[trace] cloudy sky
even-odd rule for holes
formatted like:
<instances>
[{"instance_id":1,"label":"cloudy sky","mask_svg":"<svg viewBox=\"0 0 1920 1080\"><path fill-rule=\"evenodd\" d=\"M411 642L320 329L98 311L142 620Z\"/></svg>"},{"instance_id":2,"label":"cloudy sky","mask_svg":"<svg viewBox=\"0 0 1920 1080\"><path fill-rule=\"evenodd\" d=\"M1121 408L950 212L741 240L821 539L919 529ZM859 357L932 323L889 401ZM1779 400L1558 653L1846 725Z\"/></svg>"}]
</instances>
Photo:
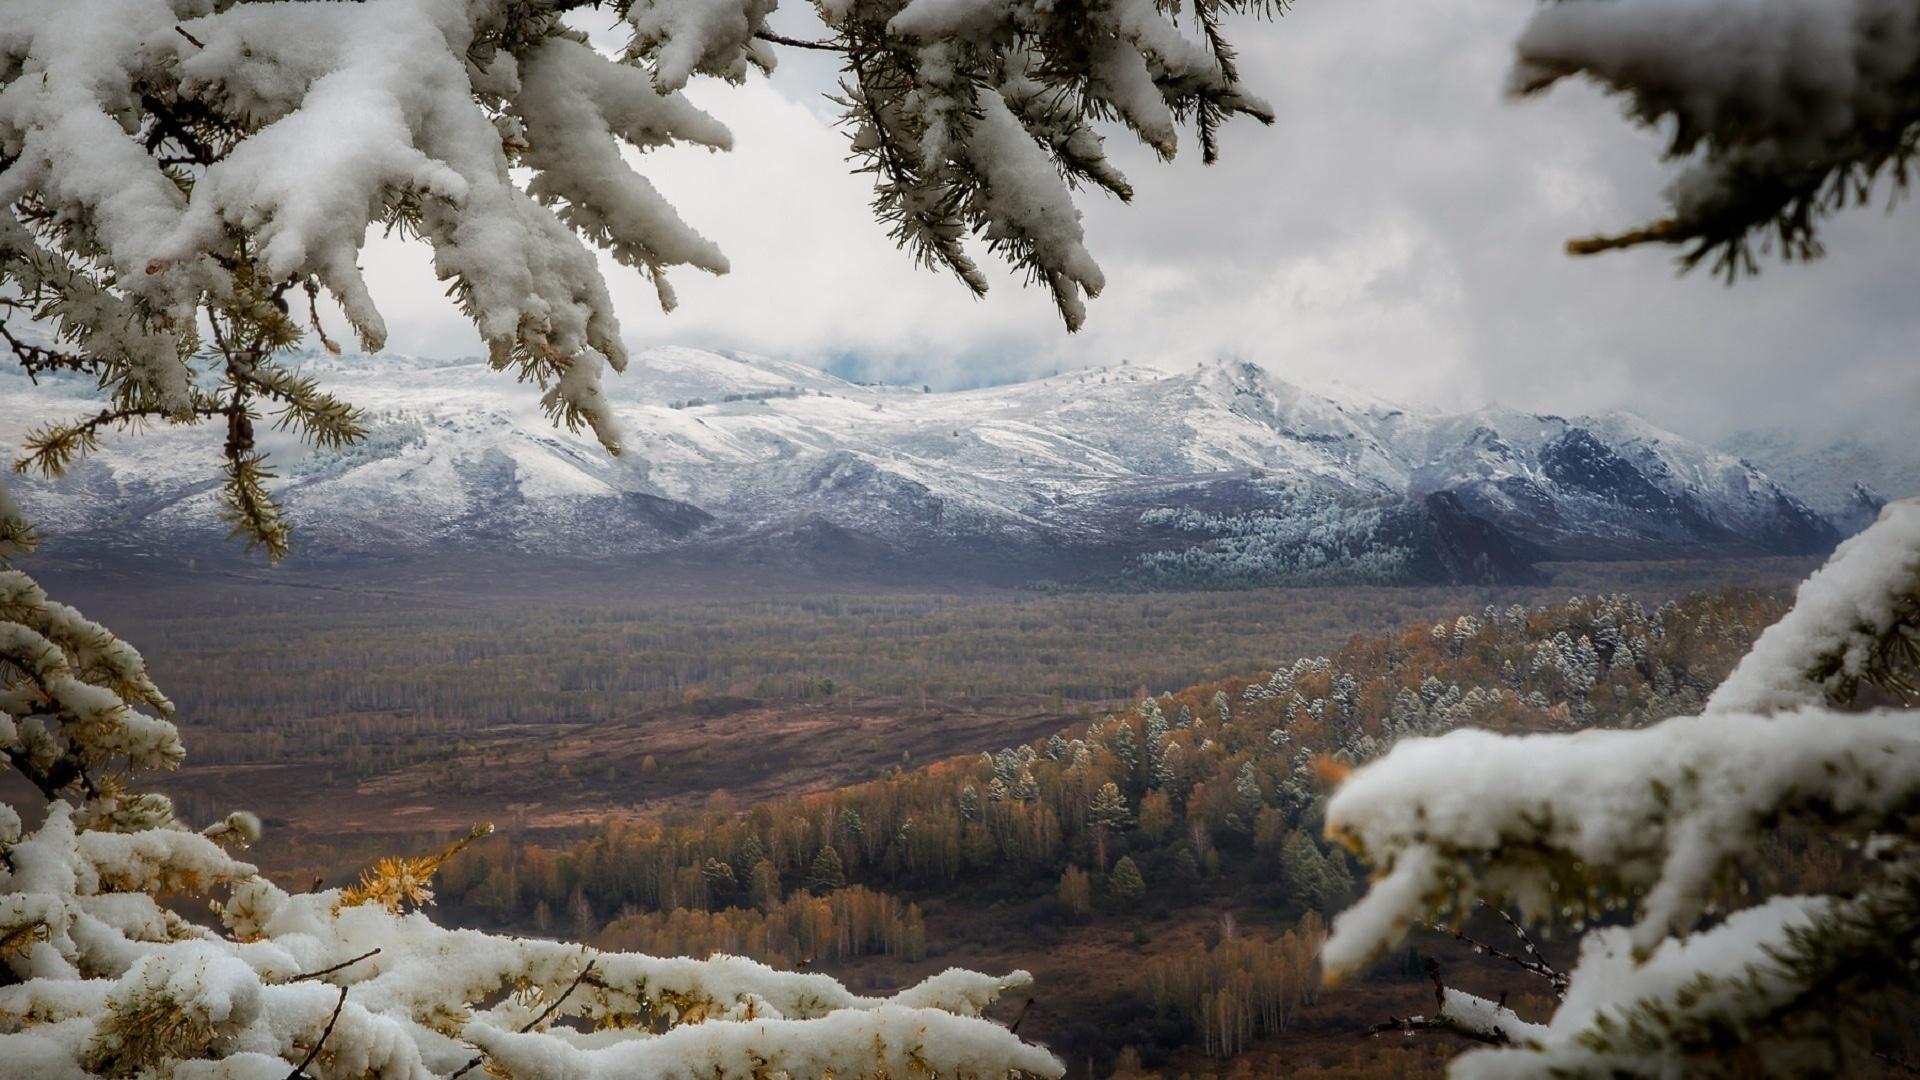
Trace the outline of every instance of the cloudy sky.
<instances>
[{"instance_id":1,"label":"cloudy sky","mask_svg":"<svg viewBox=\"0 0 1920 1080\"><path fill-rule=\"evenodd\" d=\"M734 272L722 278L679 272L680 310L662 316L638 276L608 264L631 346L677 343L769 353L853 374L950 388L1120 360L1175 367L1232 355L1312 386L1348 385L1404 402L1454 408L1497 402L1564 413L1629 408L1691 435L1713 438L1754 426L1898 436L1920 389L1910 343L1920 339L1920 308L1909 296L1920 213L1871 207L1839 220L1827 233L1830 258L1809 268L1769 263L1760 278L1729 288L1703 272L1677 279L1670 251L1649 250L1574 261L1560 252L1565 238L1637 224L1659 213L1659 137L1622 121L1617 104L1580 85L1517 104L1500 95L1511 41L1531 9L1526 0L1469 0L1416 4L1371 0L1300 0L1284 19L1235 25L1247 80L1278 109L1271 129L1241 119L1228 127L1221 164L1203 168L1190 136L1177 163L1163 166L1118 130L1108 144L1137 187L1132 206L1089 193L1081 197L1092 249L1110 280L1082 333L1067 335L1044 294L1001 272L989 300L976 301L951 277L915 271L868 215L869 184L849 173L829 102L834 57L788 50L774 78L694 86L689 95L733 128L735 152L655 152L637 163L689 221L727 250ZM478 341L441 296L421 252L382 242L368 253L377 293L405 298L385 303L396 350L441 355L477 353ZM806 23L776 16L779 28L804 36Z\"/></svg>"}]
</instances>

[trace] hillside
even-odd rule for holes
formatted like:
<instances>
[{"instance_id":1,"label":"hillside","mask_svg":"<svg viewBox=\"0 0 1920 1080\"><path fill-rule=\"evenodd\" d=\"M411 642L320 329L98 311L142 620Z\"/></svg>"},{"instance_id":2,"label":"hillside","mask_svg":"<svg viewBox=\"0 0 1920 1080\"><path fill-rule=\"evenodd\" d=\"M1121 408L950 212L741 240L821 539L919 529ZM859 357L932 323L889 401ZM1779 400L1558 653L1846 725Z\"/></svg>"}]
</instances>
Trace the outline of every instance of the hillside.
<instances>
[{"instance_id":1,"label":"hillside","mask_svg":"<svg viewBox=\"0 0 1920 1080\"><path fill-rule=\"evenodd\" d=\"M1818 553L1838 539L1836 526L1753 466L1625 414L1564 418L1493 408L1457 415L1422 412L1359 396L1312 393L1248 364L1218 364L1174 373L1132 366L1081 370L1020 384L949 393L854 384L793 363L672 348L647 351L610 388L629 448L619 459L545 421L533 392L473 361L307 356L303 369L350 400L382 401L365 444L316 453L281 435L268 446L305 558L509 550L600 559L673 553L720 561L896 570L1013 583L1044 579L1095 586L1215 588L1260 584L1524 581L1538 561ZM222 531L214 511L217 439L205 430L156 429L143 433L140 452L116 438L59 482L24 481L19 496L62 550L90 552L213 551ZM95 409L90 383L55 380L33 389L17 374L0 374L0 442L13 443L34 424Z\"/></svg>"}]
</instances>

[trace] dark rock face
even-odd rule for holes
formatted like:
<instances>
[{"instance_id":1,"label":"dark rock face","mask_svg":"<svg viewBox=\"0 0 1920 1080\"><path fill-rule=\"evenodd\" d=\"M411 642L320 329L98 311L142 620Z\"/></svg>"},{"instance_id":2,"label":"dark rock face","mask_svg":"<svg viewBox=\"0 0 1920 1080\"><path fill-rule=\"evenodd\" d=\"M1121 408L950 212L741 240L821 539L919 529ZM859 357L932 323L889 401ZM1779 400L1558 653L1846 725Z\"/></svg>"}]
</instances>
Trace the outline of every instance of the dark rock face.
<instances>
[{"instance_id":1,"label":"dark rock face","mask_svg":"<svg viewBox=\"0 0 1920 1080\"><path fill-rule=\"evenodd\" d=\"M1450 492L1434 492L1419 501L1415 537L1419 575L1424 582L1439 584L1522 584L1543 580L1531 562L1542 553L1526 551L1527 545L1501 531L1494 523L1469 513L1458 497Z\"/></svg>"},{"instance_id":2,"label":"dark rock face","mask_svg":"<svg viewBox=\"0 0 1920 1080\"><path fill-rule=\"evenodd\" d=\"M1623 457L1583 428L1573 427L1541 449L1539 457L1546 476L1561 488L1590 494L1628 509L1679 517L1692 523L1690 509L1656 485Z\"/></svg>"}]
</instances>

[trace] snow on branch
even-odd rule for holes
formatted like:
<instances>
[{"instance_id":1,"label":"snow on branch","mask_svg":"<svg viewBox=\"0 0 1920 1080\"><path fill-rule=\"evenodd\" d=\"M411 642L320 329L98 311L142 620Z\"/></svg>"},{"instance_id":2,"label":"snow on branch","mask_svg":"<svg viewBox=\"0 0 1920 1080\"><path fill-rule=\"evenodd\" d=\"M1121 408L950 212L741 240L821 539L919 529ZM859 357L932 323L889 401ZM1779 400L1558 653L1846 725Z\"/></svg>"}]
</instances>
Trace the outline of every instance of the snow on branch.
<instances>
[{"instance_id":1,"label":"snow on branch","mask_svg":"<svg viewBox=\"0 0 1920 1080\"><path fill-rule=\"evenodd\" d=\"M167 799L131 787L140 771L173 766L182 754L167 702L130 646L46 596L25 574L0 570L0 751L48 797L44 821L28 834L17 809L0 803L0 1060L7 1074L328 1080L449 1077L485 1065L489 1074L537 1080L563 1075L760 1078L773 1073L878 1077L1062 1075L1060 1062L982 1015L1004 993L1031 983L1025 971L999 977L952 969L888 998L860 997L824 974L783 972L739 957L663 958L627 953L588 956L580 946L439 927L425 915L433 871L484 827L435 856L381 860L353 887L290 895L227 850L259 840L259 819L239 812L196 832L177 819ZM220 930L187 921L160 898L211 895Z\"/></svg>"},{"instance_id":2,"label":"snow on branch","mask_svg":"<svg viewBox=\"0 0 1920 1080\"><path fill-rule=\"evenodd\" d=\"M1708 712L1767 712L1816 704L1852 702L1862 681L1910 695L1917 691L1911 679L1920 668L1920 501L1902 500L1885 506L1876 525L1843 543L1829 563L1801 585L1793 611L1762 634L1748 654L1707 702Z\"/></svg>"},{"instance_id":3,"label":"snow on branch","mask_svg":"<svg viewBox=\"0 0 1920 1080\"><path fill-rule=\"evenodd\" d=\"M1355 970L1433 912L1464 913L1472 900L1515 904L1532 919L1633 921L1589 932L1551 1023L1528 1027L1495 1004L1442 997L1424 1026L1485 1029L1505 1048L1474 1053L1455 1064L1462 1076L1671 1074L1696 1058L1717 1069L1759 1053L1778 1074L1825 1075L1841 1070L1851 1024L1889 987L1911 984L1920 947L1920 862L1911 839L1920 814L1920 730L1911 711L1892 708L1846 709L1862 682L1910 693L1920 610L1920 500L1889 505L1875 527L1845 544L1801 587L1794 609L1764 635L1700 715L1676 717L1645 729L1516 736L1473 730L1405 742L1353 774L1327 804L1327 829L1380 868L1367 896L1338 918L1321 958L1332 976ZM1747 870L1769 836L1795 826L1860 845L1863 884L1851 897L1779 897L1712 922L1731 871Z\"/></svg>"},{"instance_id":4,"label":"snow on branch","mask_svg":"<svg viewBox=\"0 0 1920 1080\"><path fill-rule=\"evenodd\" d=\"M1164 159L1175 155L1178 123L1190 119L1198 130L1204 161L1215 160L1217 126L1235 114L1271 123L1272 109L1243 86L1219 21L1229 11L1268 11L1263 4L1207 0L1192 7L1197 39L1182 34L1171 11L1148 0L1109 0L1081 5L1008 0L835 0L820 7L847 59L840 100L862 169L876 177L875 210L917 262L947 268L978 294L987 286L959 242L968 232L984 237L992 250L1048 288L1069 330L1085 322L1084 299L1099 294L1105 279L1087 250L1072 190L1086 183L1128 200L1133 189L1108 159L1095 123L1116 118Z\"/></svg>"},{"instance_id":5,"label":"snow on branch","mask_svg":"<svg viewBox=\"0 0 1920 1080\"><path fill-rule=\"evenodd\" d=\"M1328 805L1328 832L1386 869L1367 897L1337 919L1323 959L1335 972L1352 970L1418 922L1427 910L1510 898L1535 917L1567 912L1594 916L1617 904L1637 903L1641 913L1632 940L1644 951L1672 932L1689 930L1707 905L1710 886L1786 821L1814 822L1860 835L1920 812L1920 729L1909 714L1891 709L1857 714L1810 709L1767 716L1717 714L1670 719L1651 729L1510 737L1472 729L1403 743L1344 783Z\"/></svg>"},{"instance_id":6,"label":"snow on branch","mask_svg":"<svg viewBox=\"0 0 1920 1080\"><path fill-rule=\"evenodd\" d=\"M1886 174L1904 188L1920 124L1920 9L1897 0L1563 0L1540 6L1519 39L1509 85L1514 94L1535 94L1570 76L1584 75L1627 97L1632 115L1647 125L1670 123L1669 155L1685 163L1666 193L1671 215L1639 230L1572 243L1575 254L1650 242L1687 245L1686 265L1711 257L1728 278L1756 269L1751 243L1777 239L1783 257L1804 259L1818 256L1817 219L1865 199L1875 179Z\"/></svg>"}]
</instances>

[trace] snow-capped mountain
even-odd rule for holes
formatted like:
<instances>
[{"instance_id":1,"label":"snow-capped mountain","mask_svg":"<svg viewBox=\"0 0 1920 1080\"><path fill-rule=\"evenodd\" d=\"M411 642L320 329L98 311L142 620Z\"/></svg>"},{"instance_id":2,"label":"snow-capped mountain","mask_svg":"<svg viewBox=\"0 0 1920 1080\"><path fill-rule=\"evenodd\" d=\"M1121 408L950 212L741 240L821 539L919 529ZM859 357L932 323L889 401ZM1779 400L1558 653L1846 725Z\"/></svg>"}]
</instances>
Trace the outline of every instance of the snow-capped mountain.
<instances>
[{"instance_id":1,"label":"snow-capped mountain","mask_svg":"<svg viewBox=\"0 0 1920 1080\"><path fill-rule=\"evenodd\" d=\"M1909 438L1871 438L1855 432L1827 442L1785 432L1742 432L1726 440L1724 448L1755 464L1795 490L1816 510L1847 532L1857 531L1873 521L1882 506L1890 500L1920 495L1920 444Z\"/></svg>"},{"instance_id":2,"label":"snow-capped mountain","mask_svg":"<svg viewBox=\"0 0 1920 1080\"><path fill-rule=\"evenodd\" d=\"M284 503L307 550L364 554L501 547L595 556L680 549L744 557L969 557L1006 575L1120 578L1155 583L1499 578L1524 573L1529 560L1822 550L1838 538L1834 526L1751 465L1623 414L1565 419L1494 408L1468 414L1423 413L1354 394L1312 393L1248 364L1218 364L1175 373L1132 367L1081 370L1021 384L950 393L861 385L783 361L669 348L646 352L607 386L625 427L627 453L613 459L587 437L555 429L538 411L537 392L474 361L311 356L300 366L350 401L375 407L368 441L342 452L317 453L289 441L270 446ZM71 544L159 545L217 537L217 433L188 427L113 439L60 482L19 481L19 498L46 532ZM88 383L59 380L31 389L19 374L0 373L0 443L16 445L27 427L97 409Z\"/></svg>"}]
</instances>

